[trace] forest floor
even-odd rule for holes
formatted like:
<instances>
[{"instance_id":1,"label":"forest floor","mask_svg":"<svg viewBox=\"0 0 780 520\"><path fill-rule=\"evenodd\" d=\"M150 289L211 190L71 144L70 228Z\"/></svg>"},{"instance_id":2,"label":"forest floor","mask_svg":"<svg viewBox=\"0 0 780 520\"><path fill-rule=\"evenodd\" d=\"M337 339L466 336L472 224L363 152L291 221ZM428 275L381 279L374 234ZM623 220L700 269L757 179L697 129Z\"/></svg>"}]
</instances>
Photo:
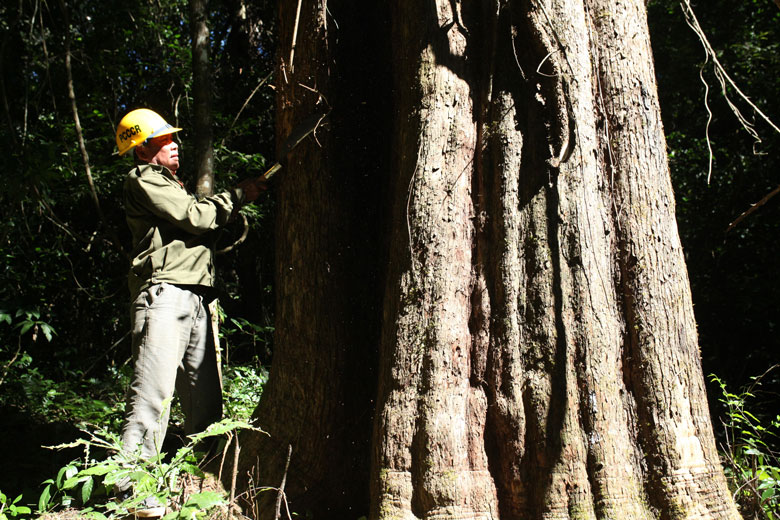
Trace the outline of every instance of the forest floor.
<instances>
[{"instance_id":1,"label":"forest floor","mask_svg":"<svg viewBox=\"0 0 780 520\"><path fill-rule=\"evenodd\" d=\"M113 499L111 489L102 484L102 473L95 473L87 499L82 499L83 481L69 487L63 484L77 472L99 465L118 452L118 437L124 413L124 389L127 384L127 375L105 375L105 380L83 383L19 377L8 381L0 395L0 416L2 420L0 431L0 455L3 461L3 469L0 473L0 518L16 520L38 517L63 520L86 517L74 504L84 503L95 507L89 519L101 518L103 510L113 518L119 517L104 507ZM206 466L193 451L200 445L184 435L182 411L174 398L168 431L161 451L168 454L161 463L170 475L180 475L177 482L167 478L158 481L158 488L181 504L194 494L207 492L209 505L199 512L209 511L208 518L231 517L240 519L240 510L229 512L225 505L230 491L223 489L219 481L220 464L207 466L213 473L199 471L195 466ZM267 374L257 361L241 365L227 366L224 373L224 407L227 425L204 439L205 445L225 445L238 428L248 427L249 418L260 397ZM39 504L47 495L52 495L44 507ZM226 456L221 451L213 460ZM42 516L34 511L51 511Z\"/></svg>"},{"instance_id":2,"label":"forest floor","mask_svg":"<svg viewBox=\"0 0 780 520\"><path fill-rule=\"evenodd\" d=\"M185 502L187 498L197 493L201 493L205 491L212 491L223 494L227 492L220 482L213 474L207 473L205 478L200 478L189 475L180 479L176 487L181 491L179 503L169 504L166 510L166 514L181 511L181 504ZM208 515L199 518L206 520L220 520L224 519L239 520L250 520L236 505L231 507L223 506L213 508ZM67 508L62 510L41 515L38 520L94 520L94 518L84 513L82 509L76 508ZM127 520L132 519L133 515L127 515Z\"/></svg>"},{"instance_id":3,"label":"forest floor","mask_svg":"<svg viewBox=\"0 0 780 520\"><path fill-rule=\"evenodd\" d=\"M54 446L70 443L77 439L88 437L87 432L66 421L46 422L17 410L1 409L1 413L7 427L3 452L5 471L0 471L0 489L16 493L8 498L12 500L20 493L24 496L20 504L36 504L42 491L44 482L55 477L63 467L77 460L85 460L84 447L55 448ZM174 487L176 499L169 504L166 513L179 512L190 497L198 493L211 492L227 497L230 491L224 488L218 474L222 466L217 455L211 464L201 477L185 472L178 478ZM94 520L95 516L77 507L65 507L36 517L45 520L76 520L87 519ZM162 451L173 454L184 445L185 438L181 426L174 422L169 429ZM212 520L226 518L239 520L247 518L236 504L231 507L223 505L211 508L206 516L198 517ZM107 455L94 449L88 458L101 460ZM94 498L96 503L114 500L110 495L101 495ZM19 515L20 519L28 515Z\"/></svg>"}]
</instances>

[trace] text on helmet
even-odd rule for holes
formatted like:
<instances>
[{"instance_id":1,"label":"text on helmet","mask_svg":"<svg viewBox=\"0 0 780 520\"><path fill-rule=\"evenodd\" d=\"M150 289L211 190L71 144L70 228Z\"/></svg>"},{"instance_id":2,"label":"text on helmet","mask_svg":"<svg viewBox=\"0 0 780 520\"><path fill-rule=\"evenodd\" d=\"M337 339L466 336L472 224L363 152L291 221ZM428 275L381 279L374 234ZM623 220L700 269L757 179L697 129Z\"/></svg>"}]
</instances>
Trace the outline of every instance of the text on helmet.
<instances>
[{"instance_id":1,"label":"text on helmet","mask_svg":"<svg viewBox=\"0 0 780 520\"><path fill-rule=\"evenodd\" d=\"M130 139L134 136L141 133L140 125L134 125L136 126L129 127L124 131L118 134L119 140L124 141Z\"/></svg>"}]
</instances>

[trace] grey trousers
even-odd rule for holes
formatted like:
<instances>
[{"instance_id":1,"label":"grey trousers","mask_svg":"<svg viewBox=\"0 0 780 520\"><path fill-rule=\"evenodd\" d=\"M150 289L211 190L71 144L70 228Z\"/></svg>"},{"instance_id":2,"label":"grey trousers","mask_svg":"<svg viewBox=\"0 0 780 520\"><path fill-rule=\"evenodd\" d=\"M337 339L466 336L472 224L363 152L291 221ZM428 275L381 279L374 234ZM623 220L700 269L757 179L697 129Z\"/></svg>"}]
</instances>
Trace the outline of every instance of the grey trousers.
<instances>
[{"instance_id":1,"label":"grey trousers","mask_svg":"<svg viewBox=\"0 0 780 520\"><path fill-rule=\"evenodd\" d=\"M140 445L142 458L147 459L159 453L167 429L171 399L176 389L185 417L185 431L188 435L202 431L210 424L221 419L222 411L221 384L208 307L202 295L182 287L165 283L150 286L136 298L131 307L132 345L134 373L128 393L125 420L122 432L123 449L127 451L136 451Z\"/></svg>"}]
</instances>

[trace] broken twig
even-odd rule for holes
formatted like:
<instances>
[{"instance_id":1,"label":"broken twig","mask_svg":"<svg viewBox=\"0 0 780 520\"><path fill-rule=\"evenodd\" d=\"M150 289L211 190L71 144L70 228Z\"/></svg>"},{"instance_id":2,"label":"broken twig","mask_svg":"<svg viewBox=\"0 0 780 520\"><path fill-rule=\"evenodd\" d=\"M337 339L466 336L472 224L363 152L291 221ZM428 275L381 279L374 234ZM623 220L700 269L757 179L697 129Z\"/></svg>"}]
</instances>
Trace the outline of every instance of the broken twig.
<instances>
[{"instance_id":1,"label":"broken twig","mask_svg":"<svg viewBox=\"0 0 780 520\"><path fill-rule=\"evenodd\" d=\"M292 451L292 446L288 444L288 451L285 468L282 480L280 486L278 490L277 498L275 508L275 520L279 520L280 516L281 501L284 495L284 490L286 482L287 474L290 462Z\"/></svg>"}]
</instances>

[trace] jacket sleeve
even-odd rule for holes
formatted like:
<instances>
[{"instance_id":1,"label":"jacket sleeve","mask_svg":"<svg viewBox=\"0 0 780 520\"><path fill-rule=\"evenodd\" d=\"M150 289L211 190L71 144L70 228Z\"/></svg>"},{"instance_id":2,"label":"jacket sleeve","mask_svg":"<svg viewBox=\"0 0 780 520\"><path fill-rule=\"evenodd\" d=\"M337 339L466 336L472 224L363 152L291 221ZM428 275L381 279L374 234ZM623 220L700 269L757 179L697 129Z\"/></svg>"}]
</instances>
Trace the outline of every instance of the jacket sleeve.
<instances>
[{"instance_id":1,"label":"jacket sleeve","mask_svg":"<svg viewBox=\"0 0 780 520\"><path fill-rule=\"evenodd\" d=\"M192 234L201 234L219 227L228 222L234 210L238 208L243 200L243 191L238 188L198 200L195 196L188 193L162 174L155 172L150 172L128 178L126 186L126 195L136 203L154 215L167 221Z\"/></svg>"}]
</instances>

